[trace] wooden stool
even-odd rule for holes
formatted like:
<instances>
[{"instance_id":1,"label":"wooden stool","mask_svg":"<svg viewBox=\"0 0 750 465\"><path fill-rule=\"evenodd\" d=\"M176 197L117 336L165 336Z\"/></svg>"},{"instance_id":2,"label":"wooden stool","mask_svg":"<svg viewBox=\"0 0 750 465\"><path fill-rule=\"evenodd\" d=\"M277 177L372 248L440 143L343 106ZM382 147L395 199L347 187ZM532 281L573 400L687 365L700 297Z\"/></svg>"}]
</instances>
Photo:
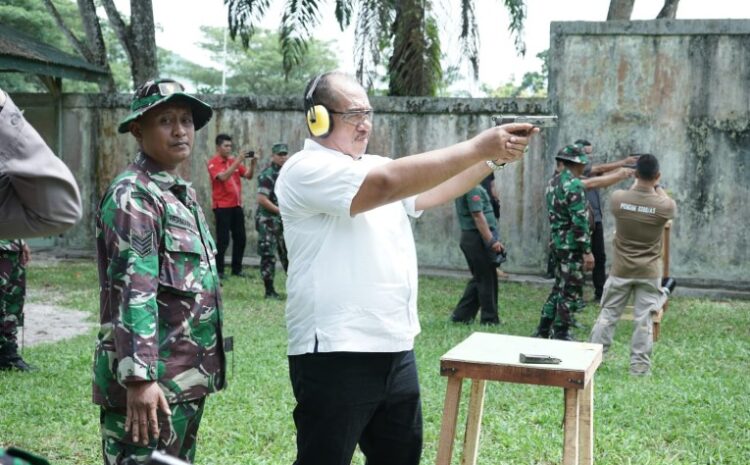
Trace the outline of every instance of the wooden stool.
<instances>
[{"instance_id":1,"label":"wooden stool","mask_svg":"<svg viewBox=\"0 0 750 465\"><path fill-rule=\"evenodd\" d=\"M563 465L593 465L593 377L602 360L602 345L475 332L441 357L441 375L449 377L447 386L436 465L449 465L451 460L463 378L470 378L472 383L463 452L463 464L476 464L486 380L562 387L564 391L565 410L564 431ZM562 360L559 364L528 364L519 362L519 353L548 355Z\"/></svg>"}]
</instances>

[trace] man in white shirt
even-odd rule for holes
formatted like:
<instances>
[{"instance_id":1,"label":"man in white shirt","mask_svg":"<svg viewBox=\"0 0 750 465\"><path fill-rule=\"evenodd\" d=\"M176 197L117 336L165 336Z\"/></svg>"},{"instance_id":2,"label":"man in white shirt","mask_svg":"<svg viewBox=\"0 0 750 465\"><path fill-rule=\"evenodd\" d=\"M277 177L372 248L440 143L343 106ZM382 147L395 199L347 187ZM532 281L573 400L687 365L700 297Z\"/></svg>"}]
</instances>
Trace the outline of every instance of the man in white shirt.
<instances>
[{"instance_id":1,"label":"man in white shirt","mask_svg":"<svg viewBox=\"0 0 750 465\"><path fill-rule=\"evenodd\" d=\"M350 76L335 72L318 76L309 83L305 92L306 121L312 138L306 140L303 150L289 158L280 172L276 188L289 256L286 315L289 343L288 349L291 383L297 403L293 416L297 430L297 464L350 464L355 447L359 445L369 465L418 464L421 455L422 441L421 402L412 342L420 329L416 310L417 292L417 260L409 217L459 196L480 182L494 168L521 158L533 132L539 131L526 123L489 128L470 140L445 148L394 160L365 153L372 127L372 110L365 90Z\"/></svg>"}]
</instances>

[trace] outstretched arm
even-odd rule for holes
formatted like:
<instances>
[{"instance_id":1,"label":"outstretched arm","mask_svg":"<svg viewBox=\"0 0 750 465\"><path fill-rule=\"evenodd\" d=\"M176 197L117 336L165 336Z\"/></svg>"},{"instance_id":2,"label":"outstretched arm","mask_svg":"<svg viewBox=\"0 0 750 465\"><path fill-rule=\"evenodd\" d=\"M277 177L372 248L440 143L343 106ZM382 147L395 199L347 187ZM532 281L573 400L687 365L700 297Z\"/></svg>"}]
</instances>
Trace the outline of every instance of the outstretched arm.
<instances>
[{"instance_id":1,"label":"outstretched arm","mask_svg":"<svg viewBox=\"0 0 750 465\"><path fill-rule=\"evenodd\" d=\"M530 138L530 133L536 132L530 124L509 124L488 129L469 140L444 148L416 155L399 158L391 163L384 164L374 168L369 172L351 204L350 214L355 215L404 198L419 194L415 205L418 210L429 208L445 202L464 193L477 184L490 170L483 161L494 160L498 163L508 163L520 159L523 155Z\"/></svg>"},{"instance_id":2,"label":"outstretched arm","mask_svg":"<svg viewBox=\"0 0 750 465\"><path fill-rule=\"evenodd\" d=\"M586 178L581 180L587 190L608 187L617 183L623 180L634 176L634 170L630 168L619 168L618 170L612 171L605 175Z\"/></svg>"}]
</instances>

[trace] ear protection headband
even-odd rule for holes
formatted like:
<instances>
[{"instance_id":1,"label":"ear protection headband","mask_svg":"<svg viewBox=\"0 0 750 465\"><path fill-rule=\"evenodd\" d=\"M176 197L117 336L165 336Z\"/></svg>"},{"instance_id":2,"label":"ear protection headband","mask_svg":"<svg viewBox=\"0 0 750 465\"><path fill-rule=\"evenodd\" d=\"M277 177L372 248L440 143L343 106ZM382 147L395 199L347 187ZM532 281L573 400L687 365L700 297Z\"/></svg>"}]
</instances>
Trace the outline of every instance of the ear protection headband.
<instances>
[{"instance_id":1,"label":"ear protection headband","mask_svg":"<svg viewBox=\"0 0 750 465\"><path fill-rule=\"evenodd\" d=\"M323 104L315 104L313 96L319 82L324 75L320 73L314 80L305 97L305 109L307 126L309 131L312 136L317 137L324 138L328 136L332 130L333 121L331 120L329 111Z\"/></svg>"}]
</instances>

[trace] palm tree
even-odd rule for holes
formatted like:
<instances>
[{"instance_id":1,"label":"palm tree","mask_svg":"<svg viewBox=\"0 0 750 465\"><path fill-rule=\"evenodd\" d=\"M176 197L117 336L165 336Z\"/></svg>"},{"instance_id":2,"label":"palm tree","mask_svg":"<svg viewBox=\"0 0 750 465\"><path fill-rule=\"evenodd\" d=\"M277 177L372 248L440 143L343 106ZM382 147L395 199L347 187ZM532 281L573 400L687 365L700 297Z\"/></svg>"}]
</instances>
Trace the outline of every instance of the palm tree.
<instances>
[{"instance_id":1,"label":"palm tree","mask_svg":"<svg viewBox=\"0 0 750 465\"><path fill-rule=\"evenodd\" d=\"M388 56L389 95L434 96L442 76L440 61L442 53L437 23L430 0L335 0L334 11L337 22L342 30L350 25L352 18L356 17L355 44L356 74L361 83L367 87L371 87L377 66ZM287 73L300 63L307 49L307 43L320 23L322 0L287 0L280 28L280 37L284 68ZM269 7L271 0L224 0L227 6L230 34L233 40L239 35L245 47ZM462 57L470 61L474 77L478 77L478 35L473 0L461 0L461 31ZM526 13L524 0L502 0L511 17L510 31L514 35L516 48L519 54L526 53L522 37L523 23Z\"/></svg>"}]
</instances>

